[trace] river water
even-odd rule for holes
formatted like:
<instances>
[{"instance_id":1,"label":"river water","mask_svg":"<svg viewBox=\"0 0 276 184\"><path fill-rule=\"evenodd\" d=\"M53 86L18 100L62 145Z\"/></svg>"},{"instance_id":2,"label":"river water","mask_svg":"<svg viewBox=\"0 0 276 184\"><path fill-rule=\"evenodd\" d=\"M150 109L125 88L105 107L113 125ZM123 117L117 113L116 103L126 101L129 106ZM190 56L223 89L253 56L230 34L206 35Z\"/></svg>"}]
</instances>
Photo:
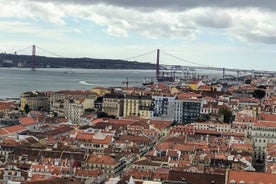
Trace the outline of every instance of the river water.
<instances>
[{"instance_id":1,"label":"river water","mask_svg":"<svg viewBox=\"0 0 276 184\"><path fill-rule=\"evenodd\" d=\"M96 86L101 86L105 87L116 86L121 87L126 85L121 82L127 80L127 77L129 82L129 86L141 86L144 79L149 79L155 77L155 70L117 70L89 69L67 69L61 68L57 69L49 68L38 68L34 71L28 68L0 68L0 98L19 98L21 93L28 91L43 91L72 90L89 90ZM200 74L209 74L204 72ZM210 74L214 76L214 73ZM218 72L216 75L220 75Z\"/></svg>"},{"instance_id":2,"label":"river water","mask_svg":"<svg viewBox=\"0 0 276 184\"><path fill-rule=\"evenodd\" d=\"M141 85L144 79L154 77L155 71L151 70L109 70L87 69L45 69L47 68L36 69L36 71L32 71L28 68L0 68L0 98L19 98L22 92L31 91L61 90L67 89L72 90L89 90L96 86L126 86L121 82L128 80L130 85Z\"/></svg>"}]
</instances>

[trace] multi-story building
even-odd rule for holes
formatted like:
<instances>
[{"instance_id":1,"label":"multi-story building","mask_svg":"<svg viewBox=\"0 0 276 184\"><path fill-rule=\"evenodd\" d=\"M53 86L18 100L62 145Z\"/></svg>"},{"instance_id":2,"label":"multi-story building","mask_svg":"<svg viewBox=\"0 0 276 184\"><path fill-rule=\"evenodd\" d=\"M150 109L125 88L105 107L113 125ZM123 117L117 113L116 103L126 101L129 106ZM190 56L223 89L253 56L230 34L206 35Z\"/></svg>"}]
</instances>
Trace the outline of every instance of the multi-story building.
<instances>
[{"instance_id":1,"label":"multi-story building","mask_svg":"<svg viewBox=\"0 0 276 184\"><path fill-rule=\"evenodd\" d=\"M124 99L124 107L123 116L138 116L139 114L139 96L133 95L127 95Z\"/></svg>"},{"instance_id":2,"label":"multi-story building","mask_svg":"<svg viewBox=\"0 0 276 184\"><path fill-rule=\"evenodd\" d=\"M152 96L153 102L153 104L154 116L159 117L165 118L168 119L173 119L174 102L176 98L175 96Z\"/></svg>"},{"instance_id":3,"label":"multi-story building","mask_svg":"<svg viewBox=\"0 0 276 184\"><path fill-rule=\"evenodd\" d=\"M265 151L267 155L266 156L265 168L265 172L276 174L276 143L268 143Z\"/></svg>"},{"instance_id":4,"label":"multi-story building","mask_svg":"<svg viewBox=\"0 0 276 184\"><path fill-rule=\"evenodd\" d=\"M93 93L88 91L74 91L64 90L66 91L62 91L52 92L50 95L50 109L52 112L56 112L60 114L63 114L65 109L64 108L64 103L65 99L69 97L72 98L85 98L85 100L83 104L84 109L93 108L94 108L94 103L97 97L98 96Z\"/></svg>"},{"instance_id":5,"label":"multi-story building","mask_svg":"<svg viewBox=\"0 0 276 184\"><path fill-rule=\"evenodd\" d=\"M124 103L123 98L125 97L121 94L115 93L108 93L110 94L106 94L103 96L102 111L108 114L108 115L112 115L116 117L119 117L123 115L123 107Z\"/></svg>"},{"instance_id":6,"label":"multi-story building","mask_svg":"<svg viewBox=\"0 0 276 184\"><path fill-rule=\"evenodd\" d=\"M81 133L77 134L75 139L77 143L77 148L82 150L88 153L102 153L105 151L103 150L109 147L113 140L111 136L110 135L106 135L100 132L96 132L98 133Z\"/></svg>"},{"instance_id":7,"label":"multi-story building","mask_svg":"<svg viewBox=\"0 0 276 184\"><path fill-rule=\"evenodd\" d=\"M81 119L81 117L84 113L85 108L84 107L84 103L85 99L70 99L68 98L64 100L64 115L72 121L79 122Z\"/></svg>"},{"instance_id":8,"label":"multi-story building","mask_svg":"<svg viewBox=\"0 0 276 184\"><path fill-rule=\"evenodd\" d=\"M152 100L151 96L140 96L139 112L139 114L140 116L145 118L149 118L153 117L153 111Z\"/></svg>"},{"instance_id":9,"label":"multi-story building","mask_svg":"<svg viewBox=\"0 0 276 184\"><path fill-rule=\"evenodd\" d=\"M174 109L173 113L174 117L174 121L181 124L185 124L193 122L198 118L200 117L202 102L198 100L188 99L184 100L180 99L176 99L174 102Z\"/></svg>"},{"instance_id":10,"label":"multi-story building","mask_svg":"<svg viewBox=\"0 0 276 184\"><path fill-rule=\"evenodd\" d=\"M112 157L108 155L96 154L91 154L87 159L85 166L88 169L93 169L98 168L102 169L102 170L106 176L111 177L117 176L122 172L124 167L125 167L125 162L124 157L119 159L115 158Z\"/></svg>"},{"instance_id":11,"label":"multi-story building","mask_svg":"<svg viewBox=\"0 0 276 184\"><path fill-rule=\"evenodd\" d=\"M127 95L124 99L124 107L123 116L136 116L149 117L147 118L152 117L153 113L152 108L152 100L150 96L145 96L131 95Z\"/></svg>"},{"instance_id":12,"label":"multi-story building","mask_svg":"<svg viewBox=\"0 0 276 184\"><path fill-rule=\"evenodd\" d=\"M196 122L191 124L197 129L195 130L211 130L215 131L219 133L227 132L231 132L231 124L222 123L218 122Z\"/></svg>"},{"instance_id":13,"label":"multi-story building","mask_svg":"<svg viewBox=\"0 0 276 184\"><path fill-rule=\"evenodd\" d=\"M26 92L21 94L20 99L20 110L23 111L25 110L27 104L28 105L29 110L49 110L49 97L44 93L33 91L31 92Z\"/></svg>"},{"instance_id":14,"label":"multi-story building","mask_svg":"<svg viewBox=\"0 0 276 184\"><path fill-rule=\"evenodd\" d=\"M276 143L276 124L275 122L265 121L259 121L255 123L254 123L251 130L249 135L251 138L254 148L254 158L255 164L262 165L260 166L264 167L264 163L266 158L266 152L267 144L270 143Z\"/></svg>"}]
</instances>

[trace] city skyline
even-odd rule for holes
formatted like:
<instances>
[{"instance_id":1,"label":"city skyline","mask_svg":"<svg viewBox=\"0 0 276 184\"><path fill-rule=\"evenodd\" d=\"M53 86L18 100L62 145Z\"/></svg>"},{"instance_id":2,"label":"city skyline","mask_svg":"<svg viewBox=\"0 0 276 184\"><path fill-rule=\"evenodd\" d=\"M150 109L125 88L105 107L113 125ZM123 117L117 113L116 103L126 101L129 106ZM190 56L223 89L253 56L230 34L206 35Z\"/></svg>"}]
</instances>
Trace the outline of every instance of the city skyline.
<instances>
[{"instance_id":1,"label":"city skyline","mask_svg":"<svg viewBox=\"0 0 276 184\"><path fill-rule=\"evenodd\" d=\"M275 4L272 0L261 1L228 1L224 0L202 1L182 1L178 0L168 1L161 0L149 1L113 0L92 1L84 0L63 2L59 0L40 1L36 0L14 0L8 1L0 0L0 25L1 41L0 52L12 53L19 49L35 44L66 57L86 57L116 59L125 59L154 50L158 48L181 58L204 65L219 67L254 69L272 70L276 71L276 66L274 65L276 37ZM160 62L164 64L187 65L190 64L161 54ZM146 57L137 58L138 61L155 63L156 58L155 53ZM21 54L32 54L30 50ZM36 54L51 56L42 52Z\"/></svg>"}]
</instances>

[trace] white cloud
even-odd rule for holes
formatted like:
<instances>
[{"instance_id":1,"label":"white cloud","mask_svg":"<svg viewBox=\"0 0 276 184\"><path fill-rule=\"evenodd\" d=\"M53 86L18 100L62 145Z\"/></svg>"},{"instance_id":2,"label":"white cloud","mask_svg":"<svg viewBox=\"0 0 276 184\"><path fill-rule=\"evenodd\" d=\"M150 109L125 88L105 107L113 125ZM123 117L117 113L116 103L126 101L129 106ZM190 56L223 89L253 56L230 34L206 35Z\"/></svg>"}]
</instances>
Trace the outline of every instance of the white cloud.
<instances>
[{"instance_id":1,"label":"white cloud","mask_svg":"<svg viewBox=\"0 0 276 184\"><path fill-rule=\"evenodd\" d=\"M6 1L0 0L0 17L11 18L17 18L17 21L28 21L25 19L31 19L37 22L39 27L40 21L53 23L66 28L66 18L71 17L88 20L102 27L107 34L119 37L127 37L131 31L153 39L160 38L165 38L189 40L196 39L198 34L210 29L214 30L223 29L226 35L248 42L257 43L276 44L276 15L274 11L268 11L268 5L261 5L256 1L244 1L244 3L224 1L220 1L217 5L213 2L203 2L201 7L199 1L192 3L174 0L170 5L164 1L160 1L159 4L150 3L145 1L144 4L140 2L126 1L125 5L120 1L113 2L107 0L102 4L97 1L74 1L69 1L65 3L59 0L47 1L15 0ZM20 29L17 31L29 32L30 28L26 30ZM149 11L145 11L148 5ZM79 29L76 26L73 30ZM269 4L270 0L265 3ZM141 8L133 6L136 5ZM49 36L49 29L47 33ZM42 34L36 34L42 36Z\"/></svg>"}]
</instances>

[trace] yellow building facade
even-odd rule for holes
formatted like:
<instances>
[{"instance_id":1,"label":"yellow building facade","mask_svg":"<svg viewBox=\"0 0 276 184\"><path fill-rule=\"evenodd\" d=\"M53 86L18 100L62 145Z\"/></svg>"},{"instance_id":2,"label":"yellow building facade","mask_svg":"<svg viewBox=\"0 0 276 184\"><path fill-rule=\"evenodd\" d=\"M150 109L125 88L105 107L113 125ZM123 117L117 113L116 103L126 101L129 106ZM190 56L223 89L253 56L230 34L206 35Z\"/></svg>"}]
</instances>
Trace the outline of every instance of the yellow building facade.
<instances>
[{"instance_id":1,"label":"yellow building facade","mask_svg":"<svg viewBox=\"0 0 276 184\"><path fill-rule=\"evenodd\" d=\"M116 117L120 117L124 115L123 114L124 96L119 94L107 94L103 96L102 111L108 114L108 115L112 115Z\"/></svg>"},{"instance_id":2,"label":"yellow building facade","mask_svg":"<svg viewBox=\"0 0 276 184\"><path fill-rule=\"evenodd\" d=\"M126 116L140 116L145 118L149 118L153 116L152 103L152 98L149 96L133 96L129 95L124 98L124 108L123 115Z\"/></svg>"},{"instance_id":3,"label":"yellow building facade","mask_svg":"<svg viewBox=\"0 0 276 184\"><path fill-rule=\"evenodd\" d=\"M30 110L48 110L49 108L49 97L48 97L43 93L33 91L31 92L26 92L21 94L20 99L20 110L23 111L25 110L26 105L28 105Z\"/></svg>"}]
</instances>

